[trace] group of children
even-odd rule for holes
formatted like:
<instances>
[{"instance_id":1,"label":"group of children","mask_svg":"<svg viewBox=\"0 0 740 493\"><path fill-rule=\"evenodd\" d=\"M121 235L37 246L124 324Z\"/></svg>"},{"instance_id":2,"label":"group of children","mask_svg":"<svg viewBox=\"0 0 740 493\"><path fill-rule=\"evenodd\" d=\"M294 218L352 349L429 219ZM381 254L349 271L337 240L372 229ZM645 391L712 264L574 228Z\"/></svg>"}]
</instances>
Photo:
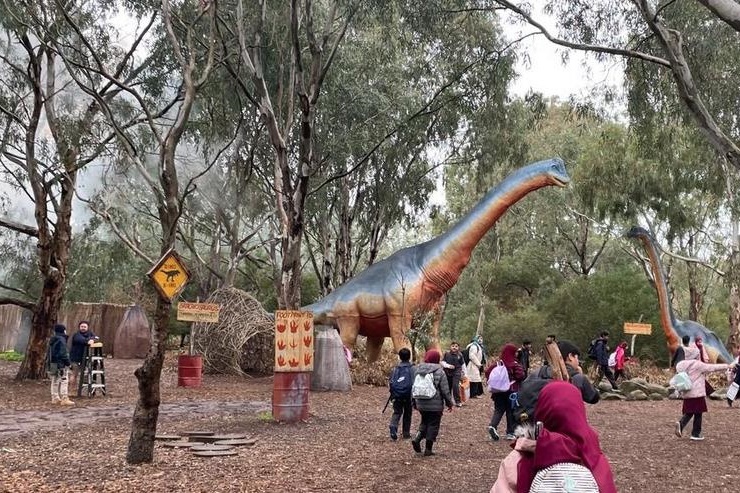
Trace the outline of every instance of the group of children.
<instances>
[{"instance_id":1,"label":"group of children","mask_svg":"<svg viewBox=\"0 0 740 493\"><path fill-rule=\"evenodd\" d=\"M571 481L578 489L572 491L616 492L609 464L601 450L596 432L587 423L584 402L598 402L598 393L583 375L578 362L579 350L573 345L565 341L559 343L563 354L564 364L574 375L569 382L555 382L547 367L541 369L526 380L526 390L534 395L526 397L522 414L515 417L513 411L515 407L512 399L525 381L526 374L521 363L521 349L512 344L505 345L498 361L487 368L486 375L490 381L493 369L501 365L510 377L510 388L492 393L494 413L488 430L494 440L500 439L496 429L503 416L507 417L507 438L513 441L511 453L502 461L496 482L491 489L492 493L527 491L539 491L537 485L546 485L553 481ZM434 444L437 438L444 409L451 411L457 403L448 381L450 371L460 366L457 357L460 347L455 344L443 358L437 350L428 350L424 356L424 362L415 367L410 362L411 352L404 348L399 351L400 362L391 374L390 385L394 411L389 426L391 440L398 440L400 422L402 438L411 438L411 414L414 407L420 412L421 420L417 433L411 441L414 451L425 456L434 455Z\"/></svg>"},{"instance_id":2,"label":"group of children","mask_svg":"<svg viewBox=\"0 0 740 493\"><path fill-rule=\"evenodd\" d=\"M492 440L500 440L497 428L504 415L507 419L506 438L513 441L511 453L502 461L491 493L510 493L530 491L547 491L548 485L569 483L575 488L569 491L592 492L617 492L607 457L601 451L598 435L587 422L585 404L599 402L599 393L583 372L579 361L580 350L569 341L558 341L557 346L563 360L555 365L546 364L528 376L522 364L522 349L529 353L530 346L519 348L512 344L505 344L497 362L488 366L485 373L489 382L495 378L490 375L499 365L506 369L510 385L507 390L493 390L494 411L488 430ZM411 441L413 449L420 454L425 440L423 456L434 455L433 449L445 407L450 411L460 402L458 394L452 392L459 382L455 374L460 368L459 346L455 344L443 358L437 350L426 351L423 363L414 368L410 361L411 353L407 348L399 351L400 364L393 371L390 384L394 410L390 425L390 436L395 441L398 437L398 425L402 421L402 437L411 438L411 414L414 407L420 412L421 420L417 434ZM691 380L691 388L682 392L682 417L676 424L675 434L680 437L688 423L693 420L691 440L702 440L702 415L707 411L705 374L726 369L729 381L737 388L740 384L740 349L732 364L709 364L700 347L685 340L675 364L677 372L685 372ZM554 379L553 372L567 373L567 381ZM422 387L425 380L430 387L425 392ZM730 406L735 395L727 398ZM403 387L397 383L406 381Z\"/></svg>"}]
</instances>

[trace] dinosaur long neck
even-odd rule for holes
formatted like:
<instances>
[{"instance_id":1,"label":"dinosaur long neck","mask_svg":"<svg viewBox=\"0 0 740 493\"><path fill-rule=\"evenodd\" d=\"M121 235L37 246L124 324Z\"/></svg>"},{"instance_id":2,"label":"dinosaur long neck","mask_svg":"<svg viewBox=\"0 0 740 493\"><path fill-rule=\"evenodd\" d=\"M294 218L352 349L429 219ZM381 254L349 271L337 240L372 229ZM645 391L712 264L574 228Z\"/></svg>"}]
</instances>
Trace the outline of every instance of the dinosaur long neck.
<instances>
[{"instance_id":1,"label":"dinosaur long neck","mask_svg":"<svg viewBox=\"0 0 740 493\"><path fill-rule=\"evenodd\" d=\"M652 238L648 235L642 234L640 238L649 257L655 285L658 296L661 319L661 324L663 328L669 347L673 349L679 345L679 339L675 329L675 318L669 300L667 285L661 261L656 247Z\"/></svg>"},{"instance_id":2,"label":"dinosaur long neck","mask_svg":"<svg viewBox=\"0 0 740 493\"><path fill-rule=\"evenodd\" d=\"M473 250L483 237L505 212L512 205L532 191L552 184L544 173L540 172L535 173L525 168L512 174L493 189L465 216L448 231L429 242L425 247L423 266L425 272L433 277L432 281L444 289L449 289L454 285L468 262Z\"/></svg>"}]
</instances>

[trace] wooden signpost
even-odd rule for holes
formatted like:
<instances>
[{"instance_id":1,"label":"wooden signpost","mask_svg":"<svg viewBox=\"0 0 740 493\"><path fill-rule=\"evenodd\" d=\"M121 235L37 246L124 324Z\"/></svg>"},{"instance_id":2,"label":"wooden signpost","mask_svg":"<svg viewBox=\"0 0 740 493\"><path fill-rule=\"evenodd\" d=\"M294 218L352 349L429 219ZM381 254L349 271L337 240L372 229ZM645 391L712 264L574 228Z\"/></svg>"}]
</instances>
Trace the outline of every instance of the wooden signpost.
<instances>
[{"instance_id":1,"label":"wooden signpost","mask_svg":"<svg viewBox=\"0 0 740 493\"><path fill-rule=\"evenodd\" d=\"M652 331L651 324L638 323L634 323L624 322L624 334L632 334L630 351L630 355L633 356L634 355L635 341L637 335L651 335Z\"/></svg>"}]
</instances>

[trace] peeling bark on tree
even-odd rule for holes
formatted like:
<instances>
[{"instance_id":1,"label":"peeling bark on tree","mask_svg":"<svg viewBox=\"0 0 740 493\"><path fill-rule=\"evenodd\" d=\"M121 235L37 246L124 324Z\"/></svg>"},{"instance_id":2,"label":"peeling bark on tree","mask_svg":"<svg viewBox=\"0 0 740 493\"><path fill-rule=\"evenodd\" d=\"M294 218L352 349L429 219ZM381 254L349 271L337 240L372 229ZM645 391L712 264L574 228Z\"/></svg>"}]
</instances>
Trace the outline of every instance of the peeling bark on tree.
<instances>
[{"instance_id":1,"label":"peeling bark on tree","mask_svg":"<svg viewBox=\"0 0 740 493\"><path fill-rule=\"evenodd\" d=\"M726 282L729 287L729 314L728 318L729 326L729 334L726 343L728 349L733 356L738 348L740 348L740 251L738 251L737 246L733 245L733 251L730 256L730 265L727 274L727 278Z\"/></svg>"},{"instance_id":2,"label":"peeling bark on tree","mask_svg":"<svg viewBox=\"0 0 740 493\"><path fill-rule=\"evenodd\" d=\"M160 401L160 381L165 352L171 304L160 298L157 303L155 318L155 323L151 331L152 344L142 365L134 372L138 381L139 395L134 412L130 437L126 457L127 463L132 464L148 463L153 461L154 443L154 438L156 434Z\"/></svg>"}]
</instances>

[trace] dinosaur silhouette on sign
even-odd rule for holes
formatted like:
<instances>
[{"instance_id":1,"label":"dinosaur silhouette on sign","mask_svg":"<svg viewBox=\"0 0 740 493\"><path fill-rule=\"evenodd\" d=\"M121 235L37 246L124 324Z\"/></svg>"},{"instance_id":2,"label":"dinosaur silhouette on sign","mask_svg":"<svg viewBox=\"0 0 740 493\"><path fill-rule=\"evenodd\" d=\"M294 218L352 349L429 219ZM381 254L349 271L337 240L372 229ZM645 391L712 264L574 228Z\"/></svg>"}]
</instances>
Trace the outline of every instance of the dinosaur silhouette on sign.
<instances>
[{"instance_id":1,"label":"dinosaur silhouette on sign","mask_svg":"<svg viewBox=\"0 0 740 493\"><path fill-rule=\"evenodd\" d=\"M693 343L696 337L701 337L711 362L721 360L726 363L730 363L734 359L715 333L697 322L690 320L680 320L675 317L668 296L666 280L654 238L648 231L640 227L633 227L627 233L627 237L639 240L643 245L650 261L655 286L658 296L662 327L665 335L668 348L671 356L675 353L685 335L689 335Z\"/></svg>"},{"instance_id":2,"label":"dinosaur silhouette on sign","mask_svg":"<svg viewBox=\"0 0 740 493\"><path fill-rule=\"evenodd\" d=\"M406 335L414 315L420 312L439 312L439 305L445 295L455 284L467 264L476 245L507 209L530 192L546 186L566 186L570 180L562 160L556 158L531 164L514 171L497 186L488 192L476 206L447 232L431 240L398 251L387 258L372 265L322 299L302 309L314 313L314 323L337 326L345 346L353 347L358 335L367 336L368 361L376 361L385 337L391 337L396 351L410 345ZM439 348L438 328L440 319L436 315L431 334L432 346Z\"/></svg>"},{"instance_id":3,"label":"dinosaur silhouette on sign","mask_svg":"<svg viewBox=\"0 0 740 493\"><path fill-rule=\"evenodd\" d=\"M167 270L169 271L162 270L162 273L166 275L166 279L165 282L173 282L176 277L180 275L180 270L174 269L176 270Z\"/></svg>"}]
</instances>

